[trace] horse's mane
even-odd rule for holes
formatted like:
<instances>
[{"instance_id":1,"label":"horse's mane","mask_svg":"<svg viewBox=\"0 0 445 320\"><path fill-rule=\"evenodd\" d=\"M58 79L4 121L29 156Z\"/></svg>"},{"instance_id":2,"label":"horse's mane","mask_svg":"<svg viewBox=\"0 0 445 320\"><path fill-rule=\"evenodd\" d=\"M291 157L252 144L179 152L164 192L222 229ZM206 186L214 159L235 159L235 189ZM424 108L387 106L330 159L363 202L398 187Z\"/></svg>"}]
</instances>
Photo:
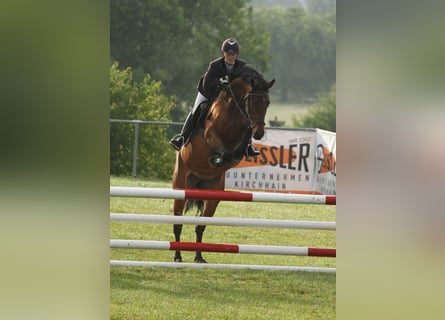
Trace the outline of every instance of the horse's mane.
<instances>
[{"instance_id":1,"label":"horse's mane","mask_svg":"<svg viewBox=\"0 0 445 320\"><path fill-rule=\"evenodd\" d=\"M231 81L237 78L241 77L242 80L247 83L254 83L254 87L253 90L256 91L268 91L268 83L263 77L252 65L247 64L239 68L230 75L230 81Z\"/></svg>"}]
</instances>

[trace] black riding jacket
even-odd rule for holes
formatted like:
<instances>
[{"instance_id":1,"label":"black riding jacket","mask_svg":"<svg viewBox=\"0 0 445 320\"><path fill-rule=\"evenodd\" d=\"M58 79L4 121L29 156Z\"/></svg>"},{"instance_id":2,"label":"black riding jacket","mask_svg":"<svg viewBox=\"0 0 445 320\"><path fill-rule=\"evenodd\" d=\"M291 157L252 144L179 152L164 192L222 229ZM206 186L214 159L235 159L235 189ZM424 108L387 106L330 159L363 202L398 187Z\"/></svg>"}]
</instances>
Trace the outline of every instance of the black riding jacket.
<instances>
[{"instance_id":1,"label":"black riding jacket","mask_svg":"<svg viewBox=\"0 0 445 320\"><path fill-rule=\"evenodd\" d=\"M227 69L224 61L224 57L221 57L210 62L209 66L205 74L201 78L198 85L198 91L211 101L217 96L221 88L220 85L220 78L225 78L229 73ZM246 61L237 58L235 61L234 66L231 72L232 74L238 69L245 65L246 65Z\"/></svg>"}]
</instances>

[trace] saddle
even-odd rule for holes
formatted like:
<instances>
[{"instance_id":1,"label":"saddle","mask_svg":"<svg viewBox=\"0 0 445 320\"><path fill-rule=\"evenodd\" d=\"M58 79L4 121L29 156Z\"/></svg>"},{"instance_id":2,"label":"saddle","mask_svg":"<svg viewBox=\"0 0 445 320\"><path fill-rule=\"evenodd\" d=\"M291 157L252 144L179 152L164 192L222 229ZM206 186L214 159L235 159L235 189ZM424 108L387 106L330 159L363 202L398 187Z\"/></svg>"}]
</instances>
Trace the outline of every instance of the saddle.
<instances>
[{"instance_id":1,"label":"saddle","mask_svg":"<svg viewBox=\"0 0 445 320\"><path fill-rule=\"evenodd\" d=\"M192 137L196 134L204 131L205 120L207 116L209 109L210 104L209 101L203 101L197 108L193 114L188 116L192 118L187 120L185 126L183 130L183 135L184 139L183 146L187 145Z\"/></svg>"}]
</instances>

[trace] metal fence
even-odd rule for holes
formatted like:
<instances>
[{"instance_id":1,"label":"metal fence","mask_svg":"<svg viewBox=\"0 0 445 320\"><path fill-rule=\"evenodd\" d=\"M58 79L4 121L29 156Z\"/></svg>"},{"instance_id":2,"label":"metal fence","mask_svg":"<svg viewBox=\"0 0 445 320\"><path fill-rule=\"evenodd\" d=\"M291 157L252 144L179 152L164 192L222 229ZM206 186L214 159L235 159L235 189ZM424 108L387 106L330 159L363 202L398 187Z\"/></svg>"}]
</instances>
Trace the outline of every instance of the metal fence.
<instances>
[{"instance_id":1,"label":"metal fence","mask_svg":"<svg viewBox=\"0 0 445 320\"><path fill-rule=\"evenodd\" d=\"M132 175L135 177L137 174L137 161L139 141L139 125L155 125L172 126L177 127L177 130L168 133L173 137L173 132L178 133L184 122L162 121L156 121L136 120L114 119L110 119L110 123L125 123L134 125L134 139L133 144L132 167ZM271 122L272 127L265 127L268 128L278 128L286 130L286 129L291 130L296 130L293 128L283 128L277 125L273 122Z\"/></svg>"},{"instance_id":2,"label":"metal fence","mask_svg":"<svg viewBox=\"0 0 445 320\"><path fill-rule=\"evenodd\" d=\"M135 178L137 174L137 162L139 143L139 125L153 125L174 126L178 126L178 131L183 124L182 122L160 121L154 121L134 120L114 119L110 119L110 123L125 123L134 125L134 139L133 144L132 167L132 174Z\"/></svg>"}]
</instances>

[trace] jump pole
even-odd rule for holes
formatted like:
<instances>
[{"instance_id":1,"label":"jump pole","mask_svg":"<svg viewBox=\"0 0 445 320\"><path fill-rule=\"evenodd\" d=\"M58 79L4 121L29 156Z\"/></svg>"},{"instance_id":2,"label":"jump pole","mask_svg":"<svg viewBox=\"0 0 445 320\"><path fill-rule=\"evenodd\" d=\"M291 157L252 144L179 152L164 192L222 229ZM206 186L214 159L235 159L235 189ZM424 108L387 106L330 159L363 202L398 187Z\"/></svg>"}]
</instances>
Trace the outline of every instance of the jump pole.
<instances>
[{"instance_id":1,"label":"jump pole","mask_svg":"<svg viewBox=\"0 0 445 320\"><path fill-rule=\"evenodd\" d=\"M113 248L147 249L158 250L171 250L190 251L213 252L235 253L252 254L286 255L297 256L328 257L336 257L336 248L319 248L301 247L279 246L250 245L201 243L191 242L177 242L161 241L139 240L128 240L110 239L110 247Z\"/></svg>"},{"instance_id":2,"label":"jump pole","mask_svg":"<svg viewBox=\"0 0 445 320\"><path fill-rule=\"evenodd\" d=\"M331 205L336 205L336 195L316 195L298 194L278 193L256 192L242 192L230 191L208 190L186 189L149 188L137 187L110 187L110 196L115 197L133 197L154 198L184 200L210 200L233 201L259 202L286 203L324 204Z\"/></svg>"},{"instance_id":3,"label":"jump pole","mask_svg":"<svg viewBox=\"0 0 445 320\"><path fill-rule=\"evenodd\" d=\"M139 261L119 260L110 260L110 265L114 266L133 267L157 267L178 268L186 268L205 269L209 268L224 269L247 269L254 270L277 271L301 271L306 272L329 273L335 273L337 268L315 267L285 266L263 265L232 264L220 264L206 263L164 262Z\"/></svg>"},{"instance_id":4,"label":"jump pole","mask_svg":"<svg viewBox=\"0 0 445 320\"><path fill-rule=\"evenodd\" d=\"M127 222L158 223L165 224L180 224L203 225L229 226L250 227L275 228L301 229L322 230L336 230L336 222L314 221L281 220L265 219L230 218L206 217L176 216L142 214L110 213L110 221Z\"/></svg>"}]
</instances>

